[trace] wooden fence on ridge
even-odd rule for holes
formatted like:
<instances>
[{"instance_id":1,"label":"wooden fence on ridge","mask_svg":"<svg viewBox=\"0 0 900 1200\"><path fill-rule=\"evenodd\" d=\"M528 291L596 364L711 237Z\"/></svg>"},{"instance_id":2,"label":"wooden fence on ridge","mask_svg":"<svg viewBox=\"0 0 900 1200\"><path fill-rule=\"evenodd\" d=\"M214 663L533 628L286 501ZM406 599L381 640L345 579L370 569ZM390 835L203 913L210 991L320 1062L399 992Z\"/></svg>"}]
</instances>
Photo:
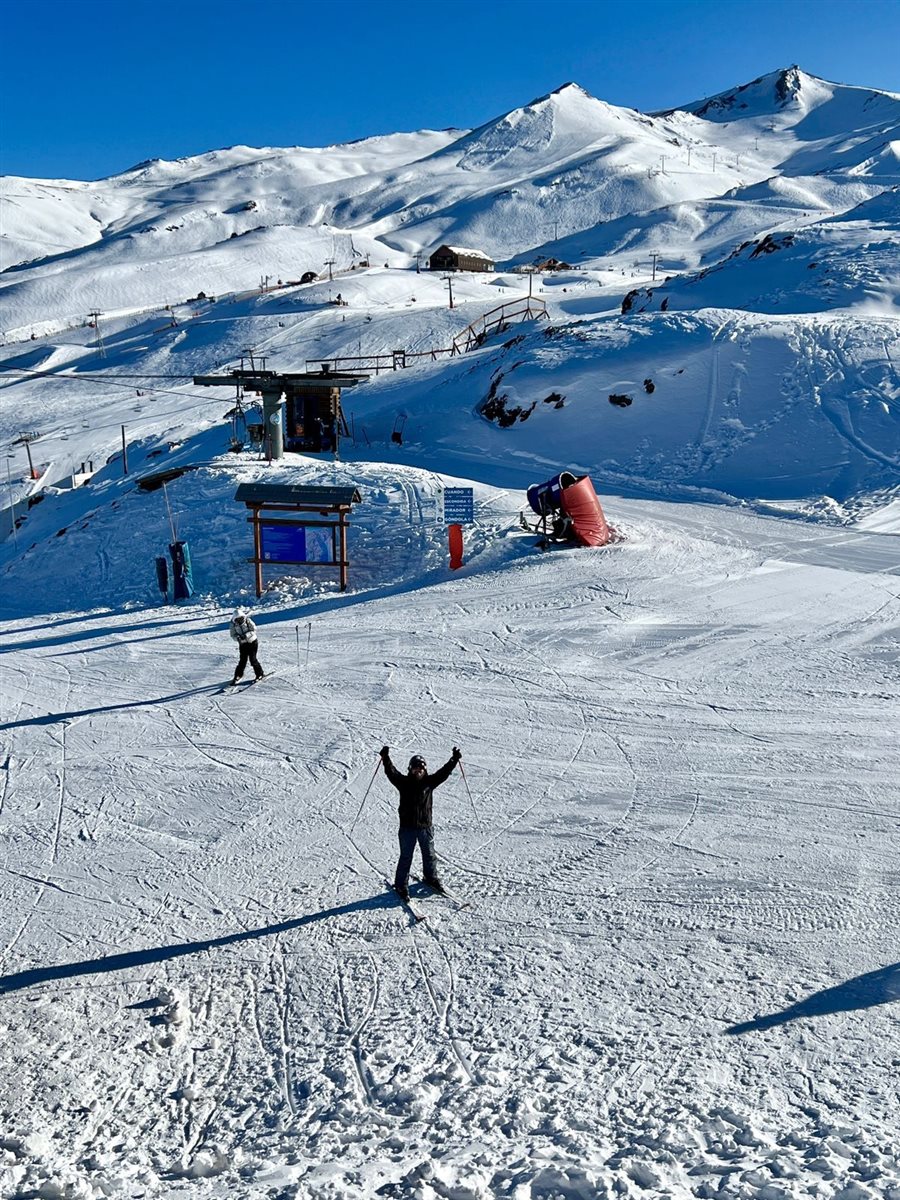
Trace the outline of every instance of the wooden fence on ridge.
<instances>
[{"instance_id":1,"label":"wooden fence on ridge","mask_svg":"<svg viewBox=\"0 0 900 1200\"><path fill-rule=\"evenodd\" d=\"M378 375L381 370L394 371L415 365L421 359L436 361L443 358L451 358L480 347L491 334L505 331L512 322L547 317L546 303L537 297L529 296L502 304L483 314L453 338L450 346L422 351L395 350L388 353L306 360L306 370L326 368L339 374L342 370L371 371Z\"/></svg>"}]
</instances>

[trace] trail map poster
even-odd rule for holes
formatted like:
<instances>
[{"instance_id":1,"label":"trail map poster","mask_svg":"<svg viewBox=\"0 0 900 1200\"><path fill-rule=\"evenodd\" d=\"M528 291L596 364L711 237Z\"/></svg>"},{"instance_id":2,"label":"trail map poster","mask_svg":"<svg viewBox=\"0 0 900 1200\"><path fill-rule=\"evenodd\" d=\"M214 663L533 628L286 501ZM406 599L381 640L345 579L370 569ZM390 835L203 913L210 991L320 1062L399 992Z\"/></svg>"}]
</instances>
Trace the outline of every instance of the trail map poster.
<instances>
[{"instance_id":1,"label":"trail map poster","mask_svg":"<svg viewBox=\"0 0 900 1200\"><path fill-rule=\"evenodd\" d=\"M282 524L272 524L260 523L261 556L264 561L279 563L302 563L306 562L335 563L332 528L312 528Z\"/></svg>"}]
</instances>

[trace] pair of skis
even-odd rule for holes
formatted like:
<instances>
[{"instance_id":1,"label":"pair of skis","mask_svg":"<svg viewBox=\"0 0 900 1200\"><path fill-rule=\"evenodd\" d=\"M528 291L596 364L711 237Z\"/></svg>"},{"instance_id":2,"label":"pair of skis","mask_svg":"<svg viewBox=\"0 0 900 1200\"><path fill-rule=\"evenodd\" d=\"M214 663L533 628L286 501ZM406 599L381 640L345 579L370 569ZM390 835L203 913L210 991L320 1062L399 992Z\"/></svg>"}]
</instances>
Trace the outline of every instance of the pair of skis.
<instances>
[{"instance_id":1,"label":"pair of skis","mask_svg":"<svg viewBox=\"0 0 900 1200\"><path fill-rule=\"evenodd\" d=\"M463 899L450 892L432 890L431 895L449 902L455 909L459 910L471 907L471 902ZM392 885L391 889L417 923L427 920L428 915L416 907L412 898L404 899ZM423 882L417 880L414 882Z\"/></svg>"},{"instance_id":2,"label":"pair of skis","mask_svg":"<svg viewBox=\"0 0 900 1200\"><path fill-rule=\"evenodd\" d=\"M265 672L263 675L246 680L241 679L233 683L230 681L222 686L222 692L227 693L235 691L243 687L248 687L264 681L273 677L277 672Z\"/></svg>"}]
</instances>

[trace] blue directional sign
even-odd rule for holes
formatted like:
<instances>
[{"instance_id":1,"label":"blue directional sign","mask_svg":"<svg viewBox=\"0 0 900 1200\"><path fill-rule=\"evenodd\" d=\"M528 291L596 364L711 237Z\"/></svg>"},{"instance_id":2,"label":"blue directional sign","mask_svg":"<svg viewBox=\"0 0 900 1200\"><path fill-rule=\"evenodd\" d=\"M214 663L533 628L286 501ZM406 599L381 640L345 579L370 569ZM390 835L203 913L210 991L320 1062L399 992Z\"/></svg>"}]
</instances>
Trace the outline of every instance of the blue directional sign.
<instances>
[{"instance_id":1,"label":"blue directional sign","mask_svg":"<svg viewBox=\"0 0 900 1200\"><path fill-rule=\"evenodd\" d=\"M449 524L459 524L472 523L474 519L474 493L472 487L446 487L443 492L444 523Z\"/></svg>"}]
</instances>

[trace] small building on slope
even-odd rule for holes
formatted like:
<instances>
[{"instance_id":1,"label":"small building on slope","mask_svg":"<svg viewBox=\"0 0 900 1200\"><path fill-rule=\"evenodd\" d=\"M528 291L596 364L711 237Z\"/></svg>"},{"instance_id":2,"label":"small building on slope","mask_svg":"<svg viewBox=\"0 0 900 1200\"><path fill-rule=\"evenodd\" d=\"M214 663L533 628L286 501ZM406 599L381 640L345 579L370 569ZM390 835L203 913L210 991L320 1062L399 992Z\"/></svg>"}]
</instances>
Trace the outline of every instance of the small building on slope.
<instances>
[{"instance_id":1,"label":"small building on slope","mask_svg":"<svg viewBox=\"0 0 900 1200\"><path fill-rule=\"evenodd\" d=\"M495 270L495 262L486 255L477 250L442 245L429 257L429 269L433 271L480 271L491 272Z\"/></svg>"}]
</instances>

